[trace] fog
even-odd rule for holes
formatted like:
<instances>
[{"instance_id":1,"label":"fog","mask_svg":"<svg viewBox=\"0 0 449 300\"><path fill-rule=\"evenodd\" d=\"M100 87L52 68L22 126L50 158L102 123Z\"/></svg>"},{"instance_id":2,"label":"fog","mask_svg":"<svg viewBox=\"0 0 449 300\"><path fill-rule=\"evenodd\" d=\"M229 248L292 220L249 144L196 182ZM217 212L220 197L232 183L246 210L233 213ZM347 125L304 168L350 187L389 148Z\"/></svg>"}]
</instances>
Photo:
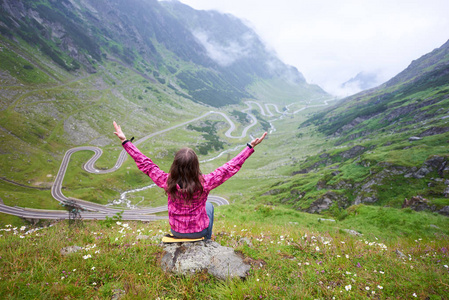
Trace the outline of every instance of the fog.
<instances>
[{"instance_id":1,"label":"fog","mask_svg":"<svg viewBox=\"0 0 449 300\"><path fill-rule=\"evenodd\" d=\"M256 31L262 39L285 63L295 66L305 77L308 82L317 84L333 95L345 96L358 92L361 88L357 81L341 87L343 83L354 77L361 72L373 75L369 78L376 78L374 86L386 81L407 67L411 62L445 43L449 38L449 0L393 0L360 1L354 0L296 0L256 0L181 0L181 2L197 9L208 10L212 9L232 14L243 20ZM223 63L228 65L233 59L232 52L218 52L211 44L208 49L212 55L222 55Z\"/></svg>"}]
</instances>

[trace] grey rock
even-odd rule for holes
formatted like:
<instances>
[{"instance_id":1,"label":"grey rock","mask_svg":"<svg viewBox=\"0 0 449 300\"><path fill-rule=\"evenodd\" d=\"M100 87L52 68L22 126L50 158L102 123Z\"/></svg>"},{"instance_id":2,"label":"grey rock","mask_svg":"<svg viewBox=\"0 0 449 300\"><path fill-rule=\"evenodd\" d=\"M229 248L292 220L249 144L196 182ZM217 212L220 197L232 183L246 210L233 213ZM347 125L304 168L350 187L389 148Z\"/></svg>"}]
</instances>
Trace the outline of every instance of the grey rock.
<instances>
[{"instance_id":1,"label":"grey rock","mask_svg":"<svg viewBox=\"0 0 449 300\"><path fill-rule=\"evenodd\" d=\"M419 195L415 196L414 196L409 199L405 198L403 204L402 203L402 208L410 207L412 209L416 211L430 210L431 208L429 205L428 200Z\"/></svg>"},{"instance_id":2,"label":"grey rock","mask_svg":"<svg viewBox=\"0 0 449 300\"><path fill-rule=\"evenodd\" d=\"M407 140L412 141L417 141L423 139L420 137L409 137L409 139Z\"/></svg>"},{"instance_id":3,"label":"grey rock","mask_svg":"<svg viewBox=\"0 0 449 300\"><path fill-rule=\"evenodd\" d=\"M147 235L143 235L139 234L136 238L138 240L146 240L150 238L151 237Z\"/></svg>"},{"instance_id":4,"label":"grey rock","mask_svg":"<svg viewBox=\"0 0 449 300\"><path fill-rule=\"evenodd\" d=\"M404 254L398 249L396 249L395 252L399 258L405 259L407 258L405 254Z\"/></svg>"},{"instance_id":5,"label":"grey rock","mask_svg":"<svg viewBox=\"0 0 449 300\"><path fill-rule=\"evenodd\" d=\"M238 242L238 244L244 245L245 243L248 247L252 247L253 246L251 240L249 238L245 237L241 238Z\"/></svg>"},{"instance_id":6,"label":"grey rock","mask_svg":"<svg viewBox=\"0 0 449 300\"><path fill-rule=\"evenodd\" d=\"M417 172L413 174L413 177L417 179L421 179L425 177L425 176L432 171L425 167L421 167L423 168L420 168Z\"/></svg>"},{"instance_id":7,"label":"grey rock","mask_svg":"<svg viewBox=\"0 0 449 300\"><path fill-rule=\"evenodd\" d=\"M123 297L126 293L124 290L118 289L114 289L113 292L113 297L112 295L111 300L117 300Z\"/></svg>"},{"instance_id":8,"label":"grey rock","mask_svg":"<svg viewBox=\"0 0 449 300\"><path fill-rule=\"evenodd\" d=\"M318 218L318 221L324 221L335 222L335 220L331 219Z\"/></svg>"},{"instance_id":9,"label":"grey rock","mask_svg":"<svg viewBox=\"0 0 449 300\"><path fill-rule=\"evenodd\" d=\"M220 279L225 280L228 278L246 278L250 269L250 265L244 262L242 258L238 256L232 248L222 246L216 242L208 240L209 241L203 241L191 243L184 243L162 244L165 251L161 259L160 264L162 269L167 272L172 272L176 274L191 274L205 270L210 274Z\"/></svg>"},{"instance_id":10,"label":"grey rock","mask_svg":"<svg viewBox=\"0 0 449 300\"><path fill-rule=\"evenodd\" d=\"M343 195L332 191L327 191L323 196L312 203L309 208L305 210L306 212L311 213L320 213L321 211L329 209L330 207L333 203L337 203L340 208L346 206L347 204L348 199Z\"/></svg>"},{"instance_id":11,"label":"grey rock","mask_svg":"<svg viewBox=\"0 0 449 300\"><path fill-rule=\"evenodd\" d=\"M356 157L356 156L361 154L367 150L368 149L364 147L359 145L357 145L352 148L348 150L341 152L340 154L344 159L348 159Z\"/></svg>"},{"instance_id":12,"label":"grey rock","mask_svg":"<svg viewBox=\"0 0 449 300\"><path fill-rule=\"evenodd\" d=\"M321 198L312 203L311 205L307 210L307 212L312 213L319 213L323 210L327 210L331 206L333 202L331 198L326 195L324 195L323 198Z\"/></svg>"},{"instance_id":13,"label":"grey rock","mask_svg":"<svg viewBox=\"0 0 449 300\"><path fill-rule=\"evenodd\" d=\"M446 206L444 207L438 211L438 213L446 216L449 216L449 206Z\"/></svg>"},{"instance_id":14,"label":"grey rock","mask_svg":"<svg viewBox=\"0 0 449 300\"><path fill-rule=\"evenodd\" d=\"M77 252L83 249L81 248L83 247L77 246L67 246L69 247L65 247L60 250L60 254L62 255L66 255Z\"/></svg>"},{"instance_id":15,"label":"grey rock","mask_svg":"<svg viewBox=\"0 0 449 300\"><path fill-rule=\"evenodd\" d=\"M357 205L363 203L373 203L377 201L379 199L373 194L366 196L358 195L355 200L354 203L354 205Z\"/></svg>"},{"instance_id":16,"label":"grey rock","mask_svg":"<svg viewBox=\"0 0 449 300\"><path fill-rule=\"evenodd\" d=\"M354 230L350 229L344 229L342 230L350 234L355 236L359 236L364 235Z\"/></svg>"},{"instance_id":17,"label":"grey rock","mask_svg":"<svg viewBox=\"0 0 449 300\"><path fill-rule=\"evenodd\" d=\"M262 194L263 196L268 195L276 195L280 193L282 191L279 189L272 189L274 190L270 190L266 192L263 194Z\"/></svg>"},{"instance_id":18,"label":"grey rock","mask_svg":"<svg viewBox=\"0 0 449 300\"><path fill-rule=\"evenodd\" d=\"M449 198L449 187L447 187L444 192L445 193L443 193L446 198Z\"/></svg>"},{"instance_id":19,"label":"grey rock","mask_svg":"<svg viewBox=\"0 0 449 300\"><path fill-rule=\"evenodd\" d=\"M430 136L434 135L441 134L445 133L449 131L449 127L434 127L430 128L420 134L421 137Z\"/></svg>"}]
</instances>

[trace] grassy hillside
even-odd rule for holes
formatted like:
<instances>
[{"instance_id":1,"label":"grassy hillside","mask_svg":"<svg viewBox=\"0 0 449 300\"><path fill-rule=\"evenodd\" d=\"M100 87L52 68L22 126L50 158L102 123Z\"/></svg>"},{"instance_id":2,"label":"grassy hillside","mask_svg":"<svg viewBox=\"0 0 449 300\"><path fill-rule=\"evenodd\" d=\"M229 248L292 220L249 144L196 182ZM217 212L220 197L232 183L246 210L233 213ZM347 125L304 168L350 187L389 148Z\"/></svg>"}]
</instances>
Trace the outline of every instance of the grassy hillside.
<instances>
[{"instance_id":1,"label":"grassy hillside","mask_svg":"<svg viewBox=\"0 0 449 300\"><path fill-rule=\"evenodd\" d=\"M440 48L413 62L410 67L380 87L360 93L342 100L334 105L309 116L297 129L296 136L298 144L311 132L321 137L322 148L291 168L292 178L276 183L262 195L265 201L275 203L287 203L295 208L311 212L325 211L336 217L344 218L346 214L344 210L354 204L366 203L374 205L401 208L405 200L414 197L424 198L421 209L445 214L449 203L448 193L449 175L447 146L449 135L448 115L449 97L448 70L449 44L447 43Z\"/></svg>"},{"instance_id":2,"label":"grassy hillside","mask_svg":"<svg viewBox=\"0 0 449 300\"><path fill-rule=\"evenodd\" d=\"M446 217L414 212L402 213L396 209L365 206L353 207L345 220L333 222L325 219L321 216L297 212L281 207L246 204L235 204L216 208L214 237L220 244L232 247L245 256L253 264L247 280L220 281L204 273L188 276L179 276L163 273L157 263L163 249L159 246L161 235L169 230L168 222L164 221L147 223L106 221L98 222L83 222L83 226L70 226L65 222L58 222L51 227L35 231L29 226L2 224L0 234L0 290L5 298L62 298L79 299L83 298L109 299L120 294L122 299L309 299L323 298L348 299L370 298L391 299L395 298L442 299L449 293L447 282L449 260L447 239L449 222ZM81 251L65 256L60 255L60 250L71 245L83 247ZM348 228L364 235L354 236L346 232ZM147 240L136 239L140 235L150 236ZM250 243L242 242L245 237Z\"/></svg>"}]
</instances>

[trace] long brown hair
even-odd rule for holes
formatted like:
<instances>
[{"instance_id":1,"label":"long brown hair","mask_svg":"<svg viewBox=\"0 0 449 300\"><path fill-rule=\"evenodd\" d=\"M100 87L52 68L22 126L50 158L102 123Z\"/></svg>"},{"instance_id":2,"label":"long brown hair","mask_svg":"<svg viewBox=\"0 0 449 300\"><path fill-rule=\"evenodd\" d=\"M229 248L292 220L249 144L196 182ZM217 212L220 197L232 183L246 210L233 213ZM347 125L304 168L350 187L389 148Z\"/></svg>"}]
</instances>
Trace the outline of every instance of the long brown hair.
<instances>
[{"instance_id":1,"label":"long brown hair","mask_svg":"<svg viewBox=\"0 0 449 300\"><path fill-rule=\"evenodd\" d=\"M169 176L167 182L167 188L166 192L173 198L177 198L177 197L181 191L184 200L191 201L196 195L200 196L203 192L202 178L197 155L191 148L181 148L176 154L169 172ZM177 184L182 189L178 190Z\"/></svg>"}]
</instances>

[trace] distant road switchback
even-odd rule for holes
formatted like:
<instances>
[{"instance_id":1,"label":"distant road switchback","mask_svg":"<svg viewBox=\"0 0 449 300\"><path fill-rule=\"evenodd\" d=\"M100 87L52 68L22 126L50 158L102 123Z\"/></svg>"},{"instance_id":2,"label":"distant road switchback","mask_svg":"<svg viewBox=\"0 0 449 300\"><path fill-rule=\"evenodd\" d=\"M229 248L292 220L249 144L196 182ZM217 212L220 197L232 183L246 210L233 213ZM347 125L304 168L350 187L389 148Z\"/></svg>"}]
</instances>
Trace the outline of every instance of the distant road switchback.
<instances>
[{"instance_id":1,"label":"distant road switchback","mask_svg":"<svg viewBox=\"0 0 449 300\"><path fill-rule=\"evenodd\" d=\"M62 192L62 183L72 154L76 152L89 150L94 152L94 156L84 164L84 168L87 172L95 174L103 174L113 172L120 168L127 157L126 151L122 150L115 164L111 169L105 170L100 170L95 168L95 162L102 156L102 149L92 146L83 146L69 149L65 154L51 190L52 196L58 201L63 203L69 200L73 200L85 210L81 214L82 219L95 219L102 220L108 217L112 217L123 210L122 217L123 220L134 220L151 221L163 219L167 219L167 216L157 216L154 214L167 211L167 206L162 206L150 208L134 209L117 209L83 200L67 197ZM230 127L225 133L226 137L240 139L246 137L249 129L257 124L257 118L248 112L252 108L251 103L259 107L262 116L274 116L268 106L272 106L280 117L290 114L294 114L307 108L328 105L326 101L321 105L307 106L292 113L290 112L287 105L286 111L280 112L276 104L265 104L265 110L260 103L252 101L247 101L248 108L243 111L247 113L251 120L250 124L244 128L240 136L233 136L232 133L236 128L234 122L225 114L221 112L210 111L199 117L193 119L148 135L134 142L135 146L150 138L199 120L212 114L216 114L220 115L229 123ZM18 216L27 219L68 219L69 215L67 211L61 210L50 210L34 209L6 206L0 198L0 212ZM217 196L209 195L208 201L220 205L228 205L229 203L227 199Z\"/></svg>"}]
</instances>

